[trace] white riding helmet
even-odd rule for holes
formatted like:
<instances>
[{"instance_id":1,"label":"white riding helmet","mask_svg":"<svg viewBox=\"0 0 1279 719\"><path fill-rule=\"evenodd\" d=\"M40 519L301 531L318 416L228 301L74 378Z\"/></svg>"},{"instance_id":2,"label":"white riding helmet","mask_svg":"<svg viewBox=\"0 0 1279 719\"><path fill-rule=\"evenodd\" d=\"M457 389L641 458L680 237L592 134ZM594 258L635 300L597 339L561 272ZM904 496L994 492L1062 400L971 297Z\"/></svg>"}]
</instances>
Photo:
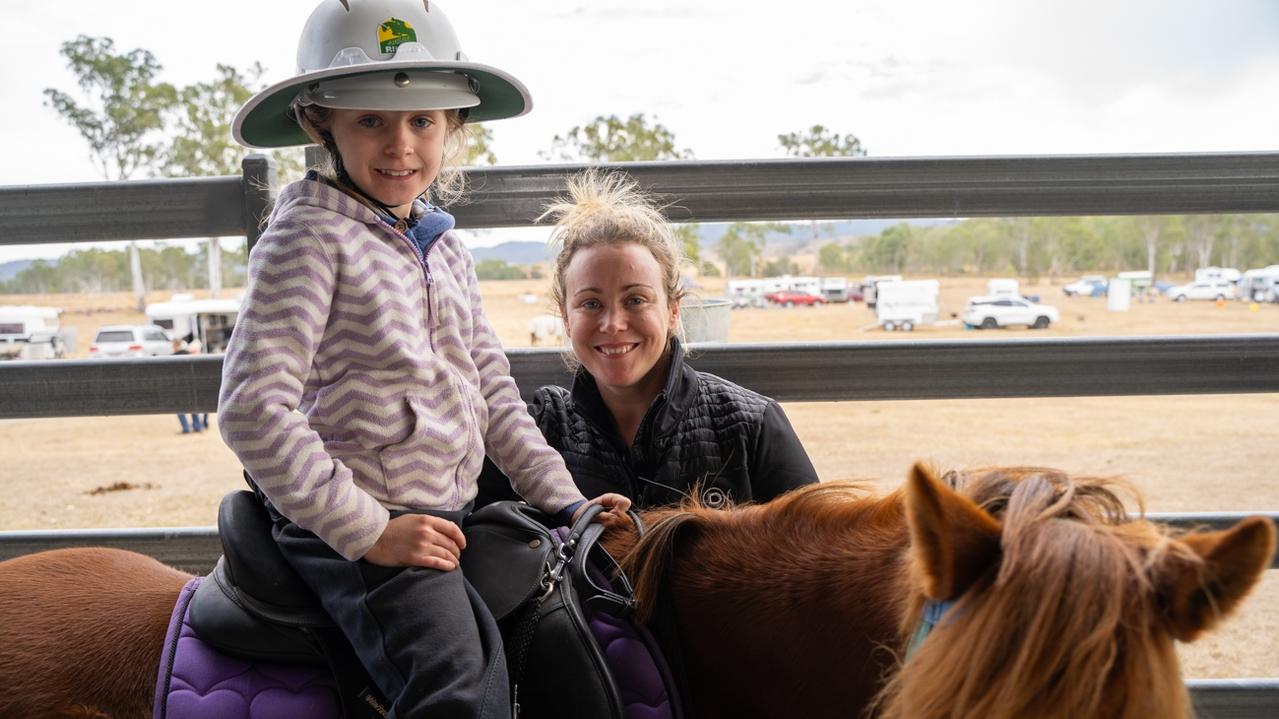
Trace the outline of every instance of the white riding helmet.
<instances>
[{"instance_id":1,"label":"white riding helmet","mask_svg":"<svg viewBox=\"0 0 1279 719\"><path fill-rule=\"evenodd\" d=\"M268 148L312 144L289 111L293 102L339 109L406 110L467 109L467 120L473 122L519 116L531 110L531 98L524 84L509 74L489 66L468 62L450 23L437 4L424 0L325 0L311 13L298 44L296 76L258 92L240 109L231 128L236 140L247 147Z\"/></svg>"}]
</instances>

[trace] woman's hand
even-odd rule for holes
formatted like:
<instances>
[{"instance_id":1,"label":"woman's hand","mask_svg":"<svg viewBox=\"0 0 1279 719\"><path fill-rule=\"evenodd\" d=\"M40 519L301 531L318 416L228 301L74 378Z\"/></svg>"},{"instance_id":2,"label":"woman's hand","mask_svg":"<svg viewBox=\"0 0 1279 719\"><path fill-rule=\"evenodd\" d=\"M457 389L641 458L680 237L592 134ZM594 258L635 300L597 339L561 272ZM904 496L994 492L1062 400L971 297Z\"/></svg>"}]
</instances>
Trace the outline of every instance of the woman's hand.
<instances>
[{"instance_id":1,"label":"woman's hand","mask_svg":"<svg viewBox=\"0 0 1279 719\"><path fill-rule=\"evenodd\" d=\"M414 566L450 571L457 567L461 552L466 547L466 540L460 528L455 523L436 516L419 514L405 514L391 519L374 545L366 552L363 559L375 565L391 567Z\"/></svg>"},{"instance_id":2,"label":"woman's hand","mask_svg":"<svg viewBox=\"0 0 1279 719\"><path fill-rule=\"evenodd\" d=\"M573 514L571 524L575 524L587 507L592 504L600 504L607 509L598 515L598 520L607 527L614 527L629 524L630 520L626 513L631 505L630 499L621 494L613 493L605 493L582 504Z\"/></svg>"}]
</instances>

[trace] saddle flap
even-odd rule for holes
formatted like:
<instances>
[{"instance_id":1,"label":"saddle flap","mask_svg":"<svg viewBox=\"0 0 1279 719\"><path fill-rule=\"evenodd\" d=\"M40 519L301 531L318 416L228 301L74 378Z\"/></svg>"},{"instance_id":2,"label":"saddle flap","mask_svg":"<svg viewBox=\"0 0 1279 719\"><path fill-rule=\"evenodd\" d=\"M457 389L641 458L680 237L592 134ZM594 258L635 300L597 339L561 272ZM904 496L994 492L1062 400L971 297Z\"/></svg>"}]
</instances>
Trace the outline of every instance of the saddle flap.
<instances>
[{"instance_id":1,"label":"saddle flap","mask_svg":"<svg viewBox=\"0 0 1279 719\"><path fill-rule=\"evenodd\" d=\"M554 521L547 515L521 502L501 501L484 507L468 516L463 525L467 543L461 557L461 567L467 579L481 596L495 618L500 621L509 615L543 587L543 580L553 561L556 546L547 525Z\"/></svg>"},{"instance_id":2,"label":"saddle flap","mask_svg":"<svg viewBox=\"0 0 1279 719\"><path fill-rule=\"evenodd\" d=\"M218 511L218 531L224 553L225 572L229 581L243 597L251 609L269 612L272 619L283 618L300 611L317 616L325 616L314 594L283 556L273 537L273 524L265 507L255 494L246 490L231 492L223 498Z\"/></svg>"},{"instance_id":3,"label":"saddle flap","mask_svg":"<svg viewBox=\"0 0 1279 719\"><path fill-rule=\"evenodd\" d=\"M202 641L227 654L247 659L261 659L275 663L295 663L308 664L325 663L324 655L313 639L303 629L264 620L241 604L226 574L224 561L220 560L208 577L196 589L188 610L188 623Z\"/></svg>"}]
</instances>

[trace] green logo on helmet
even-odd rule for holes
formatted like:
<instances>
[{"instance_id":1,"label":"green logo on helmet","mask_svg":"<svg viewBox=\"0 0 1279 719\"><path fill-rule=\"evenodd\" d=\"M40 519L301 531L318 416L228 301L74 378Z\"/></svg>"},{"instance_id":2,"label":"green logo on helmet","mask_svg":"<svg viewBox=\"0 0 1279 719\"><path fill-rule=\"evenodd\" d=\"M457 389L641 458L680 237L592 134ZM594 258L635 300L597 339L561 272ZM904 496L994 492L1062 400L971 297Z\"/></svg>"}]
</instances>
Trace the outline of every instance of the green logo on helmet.
<instances>
[{"instance_id":1,"label":"green logo on helmet","mask_svg":"<svg viewBox=\"0 0 1279 719\"><path fill-rule=\"evenodd\" d=\"M417 36L412 26L406 21L395 18L389 18L378 26L378 37L380 53L391 54L395 52L399 45L408 42L417 42Z\"/></svg>"}]
</instances>

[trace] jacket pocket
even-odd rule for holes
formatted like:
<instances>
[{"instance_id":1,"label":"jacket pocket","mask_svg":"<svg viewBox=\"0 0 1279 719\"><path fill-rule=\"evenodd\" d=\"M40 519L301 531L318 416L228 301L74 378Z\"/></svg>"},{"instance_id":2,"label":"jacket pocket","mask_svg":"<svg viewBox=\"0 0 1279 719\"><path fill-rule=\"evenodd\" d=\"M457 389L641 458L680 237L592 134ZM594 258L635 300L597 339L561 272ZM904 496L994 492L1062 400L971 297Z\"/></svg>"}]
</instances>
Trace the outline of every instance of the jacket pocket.
<instances>
[{"instance_id":1,"label":"jacket pocket","mask_svg":"<svg viewBox=\"0 0 1279 719\"><path fill-rule=\"evenodd\" d=\"M458 470L471 463L468 459L477 452L482 459L483 443L476 427L470 395L451 380L448 387L432 395L412 395L406 398L407 407L412 414L412 429L401 442L383 448L378 454L392 504L405 507L441 507L455 502Z\"/></svg>"}]
</instances>

